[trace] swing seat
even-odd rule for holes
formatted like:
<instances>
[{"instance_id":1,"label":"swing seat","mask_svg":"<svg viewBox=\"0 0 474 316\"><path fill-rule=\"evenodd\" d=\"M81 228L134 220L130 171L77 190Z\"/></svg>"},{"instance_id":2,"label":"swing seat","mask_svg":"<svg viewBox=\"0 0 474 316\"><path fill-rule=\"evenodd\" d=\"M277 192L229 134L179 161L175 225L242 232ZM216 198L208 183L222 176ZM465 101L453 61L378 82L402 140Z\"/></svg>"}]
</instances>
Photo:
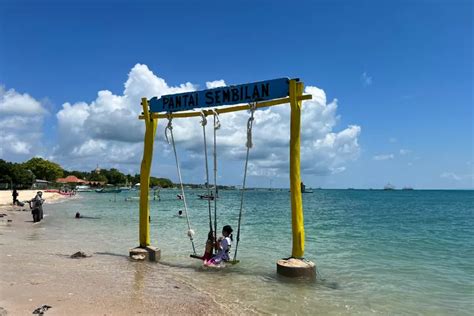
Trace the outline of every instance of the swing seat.
<instances>
[{"instance_id":1,"label":"swing seat","mask_svg":"<svg viewBox=\"0 0 474 316\"><path fill-rule=\"evenodd\" d=\"M225 261L226 264L229 264L234 265L240 263L240 260L228 260L230 261ZM203 256L201 256L194 254L190 254L190 258L196 259L203 260Z\"/></svg>"},{"instance_id":2,"label":"swing seat","mask_svg":"<svg viewBox=\"0 0 474 316\"><path fill-rule=\"evenodd\" d=\"M209 268L214 268L221 269L225 268L227 264L234 265L240 262L239 260L232 260L228 261L223 261L220 263L216 265L217 264L210 264L204 265Z\"/></svg>"}]
</instances>

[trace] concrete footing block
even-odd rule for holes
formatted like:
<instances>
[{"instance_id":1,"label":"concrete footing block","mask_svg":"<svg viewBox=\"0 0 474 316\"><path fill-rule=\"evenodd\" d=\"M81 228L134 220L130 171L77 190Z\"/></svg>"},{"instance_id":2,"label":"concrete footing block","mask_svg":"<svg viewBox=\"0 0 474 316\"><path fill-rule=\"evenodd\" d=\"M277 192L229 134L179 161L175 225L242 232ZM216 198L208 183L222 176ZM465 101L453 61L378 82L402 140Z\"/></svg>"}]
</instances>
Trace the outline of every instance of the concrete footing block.
<instances>
[{"instance_id":1,"label":"concrete footing block","mask_svg":"<svg viewBox=\"0 0 474 316\"><path fill-rule=\"evenodd\" d=\"M161 256L161 250L155 247L151 246L146 246L148 247L138 247L131 249L130 248L129 254L130 258L134 260L141 261L147 260L149 261L156 262L160 260Z\"/></svg>"},{"instance_id":2,"label":"concrete footing block","mask_svg":"<svg viewBox=\"0 0 474 316\"><path fill-rule=\"evenodd\" d=\"M291 258L286 259L281 259L277 261L277 274L287 277L292 277L290 278L296 277L310 279L316 279L316 266L313 262L303 259Z\"/></svg>"}]
</instances>

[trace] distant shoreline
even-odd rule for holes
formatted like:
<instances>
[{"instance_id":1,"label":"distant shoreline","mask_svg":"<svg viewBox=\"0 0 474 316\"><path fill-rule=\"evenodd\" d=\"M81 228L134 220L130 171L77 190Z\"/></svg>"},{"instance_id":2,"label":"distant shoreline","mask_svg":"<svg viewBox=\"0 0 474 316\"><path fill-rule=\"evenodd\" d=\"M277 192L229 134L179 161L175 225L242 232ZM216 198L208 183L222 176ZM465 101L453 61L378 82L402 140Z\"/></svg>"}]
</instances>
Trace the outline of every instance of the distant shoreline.
<instances>
[{"instance_id":1,"label":"distant shoreline","mask_svg":"<svg viewBox=\"0 0 474 316\"><path fill-rule=\"evenodd\" d=\"M34 198L38 191L43 191L43 199L45 199L45 203L47 204L53 201L61 200L62 199L69 198L68 196L62 195L58 193L52 192L45 192L44 190L37 189L33 190L18 190L18 196L17 200L21 202L28 200L30 200ZM12 190L0 190L0 208L7 207L12 207ZM24 207L25 208L29 209L29 207L26 203Z\"/></svg>"}]
</instances>

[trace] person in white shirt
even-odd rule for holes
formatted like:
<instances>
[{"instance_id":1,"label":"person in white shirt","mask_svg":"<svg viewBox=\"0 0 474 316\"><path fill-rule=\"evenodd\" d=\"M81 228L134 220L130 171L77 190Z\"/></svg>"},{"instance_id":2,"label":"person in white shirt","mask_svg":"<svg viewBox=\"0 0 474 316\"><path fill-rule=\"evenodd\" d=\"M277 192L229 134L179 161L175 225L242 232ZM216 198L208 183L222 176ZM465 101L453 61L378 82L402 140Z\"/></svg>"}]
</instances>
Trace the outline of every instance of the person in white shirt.
<instances>
[{"instance_id":1,"label":"person in white shirt","mask_svg":"<svg viewBox=\"0 0 474 316\"><path fill-rule=\"evenodd\" d=\"M204 262L205 265L218 265L222 262L229 261L230 259L229 254L231 246L233 240L232 235L233 230L231 226L227 225L223 227L222 232L223 237L218 238L218 245L217 254L212 257L211 259Z\"/></svg>"}]
</instances>

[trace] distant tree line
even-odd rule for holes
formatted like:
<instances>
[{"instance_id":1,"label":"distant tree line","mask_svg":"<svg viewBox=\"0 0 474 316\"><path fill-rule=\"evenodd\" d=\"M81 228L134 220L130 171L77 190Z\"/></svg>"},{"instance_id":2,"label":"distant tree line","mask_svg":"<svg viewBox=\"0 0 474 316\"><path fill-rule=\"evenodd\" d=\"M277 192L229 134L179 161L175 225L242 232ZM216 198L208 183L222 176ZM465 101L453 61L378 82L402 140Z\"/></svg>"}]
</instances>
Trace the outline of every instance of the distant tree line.
<instances>
[{"instance_id":1,"label":"distant tree line","mask_svg":"<svg viewBox=\"0 0 474 316\"><path fill-rule=\"evenodd\" d=\"M73 175L81 179L89 181L98 181L113 185L123 185L127 184L132 185L140 182L140 174L133 175L129 174L125 174L114 168L108 169L101 169L99 173L94 170L89 172L81 171L69 171L64 169L58 164L42 158L35 157L23 163L13 163L0 159L0 183L13 185L17 188L30 188L36 179L46 180L53 182L62 177ZM175 187L171 180L163 178L150 177L150 186L153 187L159 186L164 188Z\"/></svg>"}]
</instances>

